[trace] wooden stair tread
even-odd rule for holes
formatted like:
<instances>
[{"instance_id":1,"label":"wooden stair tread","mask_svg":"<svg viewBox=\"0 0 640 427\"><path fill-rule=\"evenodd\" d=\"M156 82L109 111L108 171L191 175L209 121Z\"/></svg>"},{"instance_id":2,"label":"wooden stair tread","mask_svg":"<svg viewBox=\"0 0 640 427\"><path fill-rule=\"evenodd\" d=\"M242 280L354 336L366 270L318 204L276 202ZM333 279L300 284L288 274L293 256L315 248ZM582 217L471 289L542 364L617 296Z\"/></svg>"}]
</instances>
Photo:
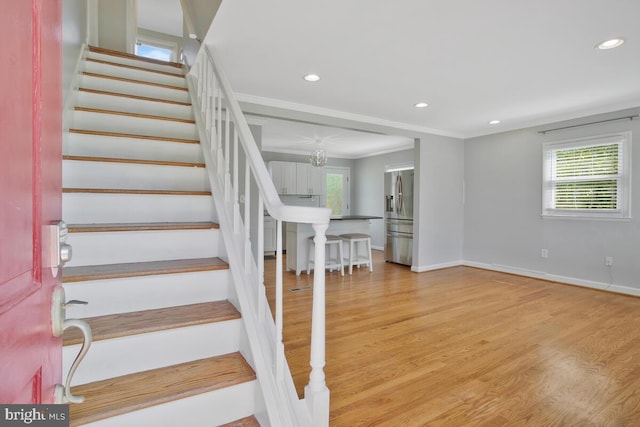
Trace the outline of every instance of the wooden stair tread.
<instances>
[{"instance_id":1,"label":"wooden stair tread","mask_svg":"<svg viewBox=\"0 0 640 427\"><path fill-rule=\"evenodd\" d=\"M91 62L112 66L131 69L141 71L150 72L163 75L175 77L183 78L186 77L182 74L152 69L125 64L117 63L109 61L101 60L93 58L86 58L86 61Z\"/></svg>"},{"instance_id":2,"label":"wooden stair tread","mask_svg":"<svg viewBox=\"0 0 640 427\"><path fill-rule=\"evenodd\" d=\"M86 72L82 72L82 75L86 76L126 82L138 84L141 84L158 87L170 89L183 91L187 92L189 90L185 87L182 87L160 83L150 82L142 80L133 79L113 76L103 74L88 72L84 71Z\"/></svg>"},{"instance_id":3,"label":"wooden stair tread","mask_svg":"<svg viewBox=\"0 0 640 427\"><path fill-rule=\"evenodd\" d=\"M175 190L159 190L137 189L126 189L94 188L63 188L62 193L84 193L107 194L126 194L149 195L181 195L204 196L211 195L210 191Z\"/></svg>"},{"instance_id":4,"label":"wooden stair tread","mask_svg":"<svg viewBox=\"0 0 640 427\"><path fill-rule=\"evenodd\" d=\"M255 380L255 373L241 355L237 352L228 354L127 375L73 387L73 394L86 397L85 403L70 405L71 426L81 425L156 405Z\"/></svg>"},{"instance_id":5,"label":"wooden stair tread","mask_svg":"<svg viewBox=\"0 0 640 427\"><path fill-rule=\"evenodd\" d=\"M70 233L93 232L110 232L133 231L177 230L219 229L219 224L211 222L160 222L158 223L104 223L82 224L68 224L68 230Z\"/></svg>"},{"instance_id":6,"label":"wooden stair tread","mask_svg":"<svg viewBox=\"0 0 640 427\"><path fill-rule=\"evenodd\" d=\"M83 281L97 280L167 274L184 273L202 271L211 271L228 269L228 264L216 257L204 258L173 260L126 263L69 267L63 267L62 279L63 283L67 283Z\"/></svg>"},{"instance_id":7,"label":"wooden stair tread","mask_svg":"<svg viewBox=\"0 0 640 427\"><path fill-rule=\"evenodd\" d=\"M84 88L79 88L78 91L89 93L101 95L114 96L140 100L154 102L164 103L190 107L191 103L187 102L177 101L165 99L134 95L107 91L94 89Z\"/></svg>"},{"instance_id":8,"label":"wooden stair tread","mask_svg":"<svg viewBox=\"0 0 640 427\"><path fill-rule=\"evenodd\" d=\"M101 136L116 137L138 139L142 139L160 141L182 143L199 144L199 140L181 138L158 136L154 136L134 134L122 133L115 132L101 131L78 129L69 129L69 133L75 133L80 134Z\"/></svg>"},{"instance_id":9,"label":"wooden stair tread","mask_svg":"<svg viewBox=\"0 0 640 427\"><path fill-rule=\"evenodd\" d=\"M154 160L132 159L122 158L102 157L84 156L64 155L62 160L85 161L97 162L116 163L121 163L140 164L151 165L172 166L205 168L205 163L187 162L166 161L160 160Z\"/></svg>"},{"instance_id":10,"label":"wooden stair tread","mask_svg":"<svg viewBox=\"0 0 640 427\"><path fill-rule=\"evenodd\" d=\"M180 63L160 60L158 59L147 58L132 54L109 49L89 45L89 50L92 52L114 56L132 59L138 60L144 62L152 63L158 65L165 65L174 67L182 69L183 65Z\"/></svg>"},{"instance_id":11,"label":"wooden stair tread","mask_svg":"<svg viewBox=\"0 0 640 427\"><path fill-rule=\"evenodd\" d=\"M224 424L218 427L260 427L260 425L256 418L252 415L252 416L247 417Z\"/></svg>"},{"instance_id":12,"label":"wooden stair tread","mask_svg":"<svg viewBox=\"0 0 640 427\"><path fill-rule=\"evenodd\" d=\"M93 317L84 319L89 325L92 331L93 341L98 341L184 327L218 322L240 318L240 314L229 301L215 301L210 302L123 313ZM63 345L82 344L83 336L77 327L65 330L63 337Z\"/></svg>"},{"instance_id":13,"label":"wooden stair tread","mask_svg":"<svg viewBox=\"0 0 640 427\"><path fill-rule=\"evenodd\" d=\"M140 118L156 120L170 121L189 124L195 124L195 120L170 117L164 116L152 115L140 113L125 112L121 111L101 109L85 107L78 107L74 107L74 111L95 113L115 115Z\"/></svg>"}]
</instances>

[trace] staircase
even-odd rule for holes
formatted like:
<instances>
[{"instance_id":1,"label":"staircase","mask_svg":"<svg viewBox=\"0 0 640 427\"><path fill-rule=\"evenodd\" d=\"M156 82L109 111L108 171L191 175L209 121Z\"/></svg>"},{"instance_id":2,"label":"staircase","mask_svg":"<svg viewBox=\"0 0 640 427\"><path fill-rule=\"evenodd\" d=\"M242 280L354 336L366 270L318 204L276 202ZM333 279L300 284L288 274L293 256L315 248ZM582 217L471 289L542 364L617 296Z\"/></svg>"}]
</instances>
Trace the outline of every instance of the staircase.
<instances>
[{"instance_id":1,"label":"staircase","mask_svg":"<svg viewBox=\"0 0 640 427\"><path fill-rule=\"evenodd\" d=\"M62 269L66 299L87 301L88 305L70 305L66 317L86 319L93 332L93 345L72 380L72 394L86 397L84 403L70 405L71 425L119 426L242 426L269 425L264 402L247 345L246 331L226 262L226 252L219 228L184 75L181 65L136 57L132 55L91 47L83 61L71 127L65 135L63 163L63 219L69 226L68 243L73 246L73 260ZM82 344L82 336L68 329L62 337L65 375Z\"/></svg>"}]
</instances>

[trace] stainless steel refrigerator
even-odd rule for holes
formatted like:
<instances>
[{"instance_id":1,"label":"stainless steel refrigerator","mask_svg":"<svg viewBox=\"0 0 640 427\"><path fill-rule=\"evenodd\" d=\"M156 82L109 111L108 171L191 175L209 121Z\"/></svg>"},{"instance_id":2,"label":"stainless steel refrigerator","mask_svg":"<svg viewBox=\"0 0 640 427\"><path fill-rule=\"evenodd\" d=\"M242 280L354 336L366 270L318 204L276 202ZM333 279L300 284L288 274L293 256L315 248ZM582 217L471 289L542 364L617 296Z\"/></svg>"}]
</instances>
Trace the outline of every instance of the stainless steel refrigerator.
<instances>
[{"instance_id":1,"label":"stainless steel refrigerator","mask_svg":"<svg viewBox=\"0 0 640 427\"><path fill-rule=\"evenodd\" d=\"M414 170L386 172L384 177L385 199L385 249L384 253L386 261L407 265L412 265L413 239L413 206L414 184Z\"/></svg>"}]
</instances>

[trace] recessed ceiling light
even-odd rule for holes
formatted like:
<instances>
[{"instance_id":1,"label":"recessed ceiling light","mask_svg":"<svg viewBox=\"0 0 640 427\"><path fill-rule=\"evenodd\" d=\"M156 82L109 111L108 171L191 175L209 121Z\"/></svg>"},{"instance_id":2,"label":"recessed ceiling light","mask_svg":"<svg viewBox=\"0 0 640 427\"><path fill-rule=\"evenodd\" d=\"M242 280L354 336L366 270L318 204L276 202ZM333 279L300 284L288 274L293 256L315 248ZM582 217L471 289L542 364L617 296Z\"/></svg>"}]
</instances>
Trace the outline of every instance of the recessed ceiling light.
<instances>
[{"instance_id":1,"label":"recessed ceiling light","mask_svg":"<svg viewBox=\"0 0 640 427\"><path fill-rule=\"evenodd\" d=\"M414 105L417 108L424 108L428 106L429 104L425 102L419 102Z\"/></svg>"},{"instance_id":2,"label":"recessed ceiling light","mask_svg":"<svg viewBox=\"0 0 640 427\"><path fill-rule=\"evenodd\" d=\"M320 76L316 74L308 74L303 77L304 80L310 82L315 82L319 80L320 80Z\"/></svg>"},{"instance_id":3,"label":"recessed ceiling light","mask_svg":"<svg viewBox=\"0 0 640 427\"><path fill-rule=\"evenodd\" d=\"M488 122L491 125L495 125L501 123L501 121L499 120L492 120Z\"/></svg>"},{"instance_id":4,"label":"recessed ceiling light","mask_svg":"<svg viewBox=\"0 0 640 427\"><path fill-rule=\"evenodd\" d=\"M626 41L622 38L611 38L613 39L606 40L596 45L596 48L601 50L612 49L620 46Z\"/></svg>"}]
</instances>

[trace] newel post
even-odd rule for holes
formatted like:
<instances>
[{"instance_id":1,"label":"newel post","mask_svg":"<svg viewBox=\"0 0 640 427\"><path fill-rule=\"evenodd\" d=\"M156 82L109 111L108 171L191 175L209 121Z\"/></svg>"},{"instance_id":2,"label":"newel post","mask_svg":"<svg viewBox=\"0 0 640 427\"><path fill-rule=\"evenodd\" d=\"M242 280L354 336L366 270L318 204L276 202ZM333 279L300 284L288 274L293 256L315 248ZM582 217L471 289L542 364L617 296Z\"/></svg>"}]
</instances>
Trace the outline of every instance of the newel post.
<instances>
[{"instance_id":1,"label":"newel post","mask_svg":"<svg viewBox=\"0 0 640 427\"><path fill-rule=\"evenodd\" d=\"M310 362L311 370L309 382L305 387L305 399L313 421L313 425L317 427L329 425L329 390L326 385L324 371L325 359L325 249L326 237L325 233L329 223L312 225L315 232L314 242L315 246L314 277L313 294Z\"/></svg>"}]
</instances>

